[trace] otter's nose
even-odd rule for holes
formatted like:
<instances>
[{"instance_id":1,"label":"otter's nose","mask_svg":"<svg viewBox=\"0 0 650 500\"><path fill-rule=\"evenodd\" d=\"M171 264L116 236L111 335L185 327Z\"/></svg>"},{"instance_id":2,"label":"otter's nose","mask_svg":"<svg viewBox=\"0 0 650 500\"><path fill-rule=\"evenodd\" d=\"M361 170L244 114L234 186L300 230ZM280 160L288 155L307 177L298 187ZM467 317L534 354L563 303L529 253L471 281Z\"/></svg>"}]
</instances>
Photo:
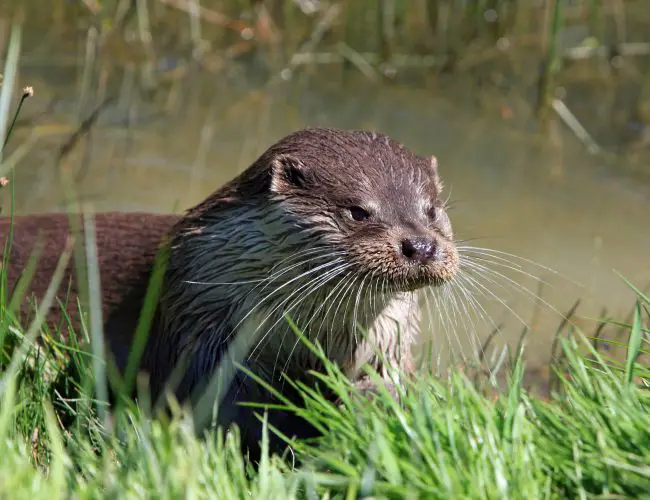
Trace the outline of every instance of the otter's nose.
<instances>
[{"instance_id":1,"label":"otter's nose","mask_svg":"<svg viewBox=\"0 0 650 500\"><path fill-rule=\"evenodd\" d=\"M402 253L407 259L420 262L425 263L433 259L436 254L437 246L435 242L431 239L419 237L414 238L407 238L401 241L401 249Z\"/></svg>"}]
</instances>

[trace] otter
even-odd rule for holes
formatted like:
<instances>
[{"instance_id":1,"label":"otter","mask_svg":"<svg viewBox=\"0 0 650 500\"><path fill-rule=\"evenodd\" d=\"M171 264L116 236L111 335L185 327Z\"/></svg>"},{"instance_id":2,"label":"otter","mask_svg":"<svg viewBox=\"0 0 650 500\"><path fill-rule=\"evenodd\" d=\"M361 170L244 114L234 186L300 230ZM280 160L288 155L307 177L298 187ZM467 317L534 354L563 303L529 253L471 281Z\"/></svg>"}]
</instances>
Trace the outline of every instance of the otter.
<instances>
[{"instance_id":1,"label":"otter","mask_svg":"<svg viewBox=\"0 0 650 500\"><path fill-rule=\"evenodd\" d=\"M220 425L238 424L242 445L250 451L258 448L263 428L253 409L238 402L271 403L276 399L247 373L251 372L290 398L298 397L283 377L313 385L317 382L310 372L323 370L322 361L294 332L287 315L310 342L319 342L327 358L338 365L352 381L363 379L362 367L369 363L390 384L390 366L408 375L415 369L411 349L420 332L418 290L442 285L454 277L460 264L442 192L436 157L420 157L387 135L368 131L347 131L329 128L310 128L291 133L267 149L251 166L183 215L115 214L97 215L106 340L119 368L124 370L156 249L163 243L168 250L167 265L154 320L140 363L140 370L148 374L152 398L157 398L170 388L175 397L196 407L201 393L231 354L237 339L242 339L241 366L225 378L217 420ZM15 233L18 243L10 259L9 279L15 279L29 249L25 242L43 228L58 241L44 250L50 256L63 245L62 216L40 215L16 218ZM287 436L311 434L293 416L271 410L268 422ZM37 279L36 295L44 293L43 279ZM280 440L272 437L272 449L279 450Z\"/></svg>"}]
</instances>

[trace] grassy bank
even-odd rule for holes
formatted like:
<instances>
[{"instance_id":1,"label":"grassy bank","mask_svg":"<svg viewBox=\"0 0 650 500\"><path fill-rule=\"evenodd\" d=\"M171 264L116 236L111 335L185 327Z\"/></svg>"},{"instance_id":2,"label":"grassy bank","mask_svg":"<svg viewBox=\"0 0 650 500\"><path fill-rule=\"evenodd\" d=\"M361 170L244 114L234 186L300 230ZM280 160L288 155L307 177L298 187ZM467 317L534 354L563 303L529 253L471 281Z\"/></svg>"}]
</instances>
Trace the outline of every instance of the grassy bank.
<instances>
[{"instance_id":1,"label":"grassy bank","mask_svg":"<svg viewBox=\"0 0 650 500\"><path fill-rule=\"evenodd\" d=\"M520 388L523 366L520 362L512 372L507 393L490 398L459 372L444 381L425 374L404 388L401 408L385 393L372 401L353 395L349 383L333 366L321 382L334 388L345 403L339 408L319 397L318 391L304 390L304 408L294 408L325 432L319 443L294 443L294 454L283 459L265 457L258 471L251 469L238 451L236 432L225 436L219 430L197 439L188 420L180 414L170 423L149 420L136 408L126 408L117 413L111 430L102 427L93 411L93 390L68 388L76 383L65 371L75 362L88 379L93 377L91 356L58 344L54 332L44 332L44 346L25 345L25 332L16 326L5 301L0 310L0 332L3 337L0 418L0 498L359 498L584 498L596 496L607 498L641 497L650 490L650 395L647 390L650 372L635 362L638 354L648 348L650 298L641 294L629 332L627 364L619 365L601 357L577 331L563 346L567 361L561 391L549 401L536 400ZM295 457L303 464L294 468Z\"/></svg>"}]
</instances>

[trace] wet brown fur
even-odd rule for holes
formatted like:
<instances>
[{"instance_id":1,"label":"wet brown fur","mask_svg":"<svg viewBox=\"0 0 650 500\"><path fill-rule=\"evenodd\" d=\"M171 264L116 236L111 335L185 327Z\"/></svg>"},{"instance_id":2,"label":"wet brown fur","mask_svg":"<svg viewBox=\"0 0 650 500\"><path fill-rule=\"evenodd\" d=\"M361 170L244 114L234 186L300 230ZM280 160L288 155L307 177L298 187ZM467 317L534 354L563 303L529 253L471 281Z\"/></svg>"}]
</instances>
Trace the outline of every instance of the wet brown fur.
<instances>
[{"instance_id":1,"label":"wet brown fur","mask_svg":"<svg viewBox=\"0 0 650 500\"><path fill-rule=\"evenodd\" d=\"M102 294L102 310L104 319L123 309L126 296L145 287L159 244L181 216L169 214L130 213L111 212L96 214L95 219L96 235ZM13 235L9 260L4 257L5 243L10 233L11 217L0 217L0 262L8 261L7 275L10 293L32 258L38 257L37 265L26 296L21 308L21 318L24 323L32 319L34 310L32 298L42 299L51 281L67 240L72 235L69 215L63 212L14 216ZM75 277L75 257L69 260L56 297L65 301L72 328L78 331L80 318L77 303L79 291ZM55 330L59 324L67 330L67 320L60 307L54 306L49 310L47 321ZM82 227L83 221L77 216L77 226ZM33 255L39 244L42 248L37 254ZM128 322L134 324L138 318L131 318Z\"/></svg>"},{"instance_id":2,"label":"wet brown fur","mask_svg":"<svg viewBox=\"0 0 650 500\"><path fill-rule=\"evenodd\" d=\"M388 361L412 371L410 348L416 334L417 306L409 299L411 290L441 283L453 277L458 264L450 224L439 196L441 187L435 159L418 157L388 137L368 132L346 132L330 129L308 129L296 132L270 147L251 167L182 216L146 214L98 214L96 219L106 336L120 368L124 367L155 252L165 236L170 235L170 258L156 318L141 367L151 375L153 397L160 395L173 367L183 360L188 366L175 394L182 400L190 399L197 388L203 387L224 356L234 331L282 314L271 309L302 281L298 281L277 297L267 295L298 272L313 269L315 264L304 264L262 294L256 286L234 282L267 278L281 259L318 244L343 253L348 274L333 275L328 289L302 292L306 299L294 312L317 316L325 333L321 338L319 330L309 337L324 342L327 355L353 377L359 376L358 366L367 361L382 370L382 364L362 339L351 333L351 318L365 322ZM39 233L47 243L31 291L39 298L44 293L69 231L65 214L17 217L9 273L11 284L25 265ZM307 381L306 370L320 368L319 362L287 333L286 324L273 323L272 334L255 340L253 353L245 360L248 367L270 382L279 385L278 371ZM332 296L325 294L350 275L360 288L360 316L325 312L317 307ZM434 239L443 255L426 264L404 264L399 255L399 241L415 235ZM260 425L251 410L225 404L220 423L236 422L242 431L245 447L254 448L260 437ZM227 392L224 403L245 399L261 402L273 400L239 372ZM295 421L283 415L271 422L285 432L301 434ZM349 216L352 205L366 207L373 217L360 223ZM393 320L403 322L404 336L398 338ZM8 220L0 218L1 235L7 234ZM48 319L55 323L61 317L53 310ZM74 275L68 270L62 291ZM363 289L366 280L376 288ZM313 281L328 270L310 276Z\"/></svg>"}]
</instances>

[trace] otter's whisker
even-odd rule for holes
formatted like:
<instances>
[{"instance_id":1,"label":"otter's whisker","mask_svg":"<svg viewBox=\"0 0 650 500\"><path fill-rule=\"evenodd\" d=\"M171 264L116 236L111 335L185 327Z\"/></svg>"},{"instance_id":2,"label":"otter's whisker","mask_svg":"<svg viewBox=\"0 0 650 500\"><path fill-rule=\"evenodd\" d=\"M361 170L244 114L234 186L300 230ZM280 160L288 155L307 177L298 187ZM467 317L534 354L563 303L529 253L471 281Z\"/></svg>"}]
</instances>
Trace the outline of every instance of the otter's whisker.
<instances>
[{"instance_id":1,"label":"otter's whisker","mask_svg":"<svg viewBox=\"0 0 650 500\"><path fill-rule=\"evenodd\" d=\"M451 319L453 323L453 327L454 331L458 330L459 324L463 324L463 325L467 331L467 326L465 322L464 322L467 318L467 316L463 317L462 313L461 313L457 302L457 298L454 293L453 282L449 282L448 286L441 287L441 294L446 302L452 306L448 309L451 309ZM464 308L466 304L462 304Z\"/></svg>"},{"instance_id":2,"label":"otter's whisker","mask_svg":"<svg viewBox=\"0 0 650 500\"><path fill-rule=\"evenodd\" d=\"M306 276L317 272L325 268L335 264L338 262L330 262L317 267L292 278L281 285L269 293L260 300L255 300L255 302L248 312L234 327L232 331L228 336L227 339L236 332L241 323L243 323L251 314L255 312L285 286L292 284L294 282L299 282L299 280ZM246 294L244 298L246 299L253 296L256 287ZM259 291L263 292L266 288L266 286ZM279 275L276 279L280 277Z\"/></svg>"},{"instance_id":3,"label":"otter's whisker","mask_svg":"<svg viewBox=\"0 0 650 500\"><path fill-rule=\"evenodd\" d=\"M515 291L523 295L525 286L495 270L488 267L483 264L472 261L468 259L463 259L460 266L462 273L469 274L469 270L476 273L475 277L480 278L486 281L491 285L507 293L509 289ZM503 280L501 282L497 281L497 279Z\"/></svg>"},{"instance_id":4,"label":"otter's whisker","mask_svg":"<svg viewBox=\"0 0 650 500\"><path fill-rule=\"evenodd\" d=\"M422 292L422 297L425 303L425 311L427 311L427 317L428 327L427 331L429 332L431 337L433 337L435 331L435 327L433 317L433 309L430 302L429 294L434 292L427 286Z\"/></svg>"},{"instance_id":5,"label":"otter's whisker","mask_svg":"<svg viewBox=\"0 0 650 500\"><path fill-rule=\"evenodd\" d=\"M563 313L561 312L551 304L540 296L511 278L482 264L474 262L469 262L465 261L463 264L470 268L475 270L480 273L485 278L490 273L506 281L511 287L514 290L521 294L528 301L536 305L540 302L561 317L564 317ZM500 286L496 282L492 281L495 285Z\"/></svg>"},{"instance_id":6,"label":"otter's whisker","mask_svg":"<svg viewBox=\"0 0 650 500\"><path fill-rule=\"evenodd\" d=\"M572 279L566 275L550 267L529 259L522 257L518 255L503 251L484 247L464 246L457 246L459 253L468 253L483 254L495 258L498 256L502 256L501 258L507 261L506 257L518 260L534 266L564 279L581 288L584 288L584 285Z\"/></svg>"},{"instance_id":7,"label":"otter's whisker","mask_svg":"<svg viewBox=\"0 0 650 500\"><path fill-rule=\"evenodd\" d=\"M453 281L449 284L455 284L458 288L463 294L469 303L473 306L475 310L481 317L484 321L488 322L486 318L489 318L489 322L494 326L494 322L485 309L481 304L466 286L462 286L467 284L467 274L459 273Z\"/></svg>"},{"instance_id":8,"label":"otter's whisker","mask_svg":"<svg viewBox=\"0 0 650 500\"><path fill-rule=\"evenodd\" d=\"M319 326L315 334L315 338L321 338L321 331L326 322L331 310L338 302L339 298L349 284L350 285L355 281L355 275L353 272L349 272L339 280L332 292L333 297L328 296L324 302L324 306L329 301L329 305L322 318ZM331 333L328 328L325 333L325 340L323 348L328 355L330 347L330 335Z\"/></svg>"},{"instance_id":9,"label":"otter's whisker","mask_svg":"<svg viewBox=\"0 0 650 500\"><path fill-rule=\"evenodd\" d=\"M286 357L286 361L283 367L282 371L285 372L287 365L290 361L294 351L300 342L300 338L297 338L294 343L293 347ZM308 327L310 323L311 323L318 313L327 302L327 297L321 305L318 310L312 313L312 317L304 328L303 332L304 330L309 336ZM299 299L301 303L306 297L317 290L313 290L306 293L305 296ZM336 290L343 281L342 279L334 288L334 290L327 295L329 297L333 291ZM312 336L310 334L311 339L319 339L318 335ZM319 286L320 289L326 283L321 283ZM327 317L323 317L323 321L325 321ZM332 278L338 277L339 273ZM341 270L345 272L345 269Z\"/></svg>"},{"instance_id":10,"label":"otter's whisker","mask_svg":"<svg viewBox=\"0 0 650 500\"><path fill-rule=\"evenodd\" d=\"M230 339L237 330L240 325L254 312L268 300L281 291L281 290L308 275L316 273L326 268L340 263L341 259L335 259L334 261L325 263L308 270L295 277L292 278L275 289L260 300L234 325L231 332L226 335L226 340Z\"/></svg>"},{"instance_id":11,"label":"otter's whisker","mask_svg":"<svg viewBox=\"0 0 650 500\"><path fill-rule=\"evenodd\" d=\"M343 254L343 252L334 252L330 249L326 248L327 252L320 253L314 257L300 261L296 263L281 269L273 273L262 281L267 283L261 290L262 291L266 289L271 283L281 276L295 269L305 266L306 264L326 258L330 259L333 257L339 256ZM252 291L255 291L257 287L252 289Z\"/></svg>"},{"instance_id":12,"label":"otter's whisker","mask_svg":"<svg viewBox=\"0 0 650 500\"><path fill-rule=\"evenodd\" d=\"M295 296L300 294L305 288L312 291L318 289L322 283L326 283L332 279L345 269L351 265L348 264L342 264L317 277L316 281L309 281L303 285L299 286L270 311L264 318L256 329L255 332L259 330L272 315L287 303ZM260 340L255 348L249 353L249 360L253 356L256 350L261 344L267 335L275 325L284 319L283 315L280 315L280 317ZM283 313L288 313L298 304L307 298L311 292L308 291L289 307L283 310ZM274 293L275 291L262 300L264 301Z\"/></svg>"},{"instance_id":13,"label":"otter's whisker","mask_svg":"<svg viewBox=\"0 0 650 500\"><path fill-rule=\"evenodd\" d=\"M302 303L311 295L317 292L318 289L325 285L328 281L337 277L341 273L337 273L335 276L331 276L328 280L318 284L313 288L307 291L303 296L298 298L291 303L285 312L289 312ZM289 333L287 328L285 329L274 361L274 365L272 370L271 377L275 377L276 368L280 357L280 353L284 353L284 347L286 335ZM296 348L300 342L300 338L296 338L290 351L285 354L285 363L280 373L285 373L287 365L290 361ZM271 331L284 317L280 317L270 328ZM301 327L297 321L296 323L303 332L309 334L306 331L306 327Z\"/></svg>"},{"instance_id":14,"label":"otter's whisker","mask_svg":"<svg viewBox=\"0 0 650 500\"><path fill-rule=\"evenodd\" d=\"M477 264L481 263L490 264L511 270L515 272L539 281L543 284L552 288L552 284L543 280L539 277L523 270L523 269L520 265L511 263L504 259L498 258L498 260L490 260L496 258L493 256L480 256L469 254L461 254L461 260L465 262L471 262ZM499 260L503 260L505 262L500 262Z\"/></svg>"},{"instance_id":15,"label":"otter's whisker","mask_svg":"<svg viewBox=\"0 0 650 500\"><path fill-rule=\"evenodd\" d=\"M310 249L310 253L314 253L317 251L322 251L322 253L312 258L304 260L275 272L263 278L252 280L243 280L234 282L206 281L202 281L184 280L183 282L188 284L209 286L232 285L232 286L257 283L259 284L270 283L279 277L296 268L304 265L308 263L322 258L326 255L330 256L343 254L343 252L332 252L330 247L320 247L316 249ZM295 257L295 255L282 260L283 262L291 259ZM308 252L302 251L297 253L303 255ZM327 250L327 253L323 251L323 250ZM254 290L258 287L256 287L251 290Z\"/></svg>"},{"instance_id":16,"label":"otter's whisker","mask_svg":"<svg viewBox=\"0 0 650 500\"><path fill-rule=\"evenodd\" d=\"M361 297L364 292L364 288L367 278L371 277L368 272L363 278L359 287L357 291L355 303L353 310L352 322L351 327L354 334L355 344L359 344L358 337L358 313L360 301ZM350 344L350 348L353 349L353 344ZM351 356L353 356L353 352L351 352Z\"/></svg>"},{"instance_id":17,"label":"otter's whisker","mask_svg":"<svg viewBox=\"0 0 650 500\"><path fill-rule=\"evenodd\" d=\"M441 305L440 300L442 300L441 296L440 299L437 293L431 293L430 296L433 300L435 304L435 309L441 322L442 329L445 331L444 335L448 342L450 342L450 331L452 330L451 325L452 321L448 311L443 307Z\"/></svg>"},{"instance_id":18,"label":"otter's whisker","mask_svg":"<svg viewBox=\"0 0 650 500\"><path fill-rule=\"evenodd\" d=\"M335 251L331 248L326 247L324 248L320 248L318 252L314 252L316 255L279 269L270 275L270 278L279 276L297 268L304 267L308 264L314 262L321 260L329 261L336 257L340 259L345 253L341 251ZM274 266L274 270L280 266ZM301 256L304 257L305 253Z\"/></svg>"},{"instance_id":19,"label":"otter's whisker","mask_svg":"<svg viewBox=\"0 0 650 500\"><path fill-rule=\"evenodd\" d=\"M459 320L462 324L465 332L465 337L470 338L472 337L469 331L470 327L468 325L468 321L475 334L475 326L466 304L461 301L461 306L458 303L458 298L452 285L452 283L449 283L450 286L445 286L443 290L443 295L444 299L447 304L446 308L451 310L451 315L454 322L453 329L454 334L457 339L457 342L460 346L459 331ZM461 314L460 307L462 306L465 311L465 315Z\"/></svg>"},{"instance_id":20,"label":"otter's whisker","mask_svg":"<svg viewBox=\"0 0 650 500\"><path fill-rule=\"evenodd\" d=\"M343 263L333 269L329 270L316 278L315 280L309 281L298 287L272 309L262 321L263 323L271 316L281 308L291 301L295 296L299 296L294 300L289 308L282 309L283 314L291 311L294 305L301 302L305 299L312 293L318 290L321 286L340 274L351 265ZM303 292L305 293L302 295L298 295Z\"/></svg>"},{"instance_id":21,"label":"otter's whisker","mask_svg":"<svg viewBox=\"0 0 650 500\"><path fill-rule=\"evenodd\" d=\"M466 304L470 306L481 320L487 324L490 323L493 327L497 327L492 317L487 312L480 302L475 298L471 292L465 285L465 277L461 275L458 275L456 280L454 280L449 284L462 293L466 300ZM475 359L475 361L480 361L480 357L483 353L483 347L480 343L476 325L471 319L471 314L465 309L467 317L470 318L474 332L473 340L474 338L478 344L473 346L476 350L475 354L479 359Z\"/></svg>"},{"instance_id":22,"label":"otter's whisker","mask_svg":"<svg viewBox=\"0 0 650 500\"><path fill-rule=\"evenodd\" d=\"M354 285L358 282L358 277L355 273L351 273L350 278L347 284L343 285L339 294L337 294L337 304L332 317L337 318L339 310L347 296L346 304L348 303L351 296L349 292ZM331 328L328 328L326 333L329 344L331 337L333 333ZM345 311L342 317L347 318ZM346 320L344 318L344 323Z\"/></svg>"},{"instance_id":23,"label":"otter's whisker","mask_svg":"<svg viewBox=\"0 0 650 500\"><path fill-rule=\"evenodd\" d=\"M485 292L489 296L493 298L498 302L508 309L519 322L524 326L528 326L525 320L510 307L504 300L499 297L486 286L479 281L473 276L468 273L464 273L463 276L469 286L471 286L476 290Z\"/></svg>"},{"instance_id":24,"label":"otter's whisker","mask_svg":"<svg viewBox=\"0 0 650 500\"><path fill-rule=\"evenodd\" d=\"M370 311L373 316L377 314L376 313L377 297L379 293L380 282L381 280L377 278L375 270L371 270L370 277L371 285L369 291L369 298L368 302L370 305Z\"/></svg>"},{"instance_id":25,"label":"otter's whisker","mask_svg":"<svg viewBox=\"0 0 650 500\"><path fill-rule=\"evenodd\" d=\"M317 318L319 313L329 302L331 296L336 293L340 293L345 283L345 279L353 273L347 273L333 288L324 299L318 309L311 314L311 317L307 323L303 328L307 331L312 322ZM321 325L313 338L319 339L320 329L325 321L327 321L327 316L332 304L330 306L321 319ZM288 363L300 339L298 338L295 342L293 347L287 358L283 372L286 368L286 363ZM327 341L323 347L327 356L328 353ZM274 373L275 371L275 365L274 367ZM277 362L277 357L276 358L276 364Z\"/></svg>"},{"instance_id":26,"label":"otter's whisker","mask_svg":"<svg viewBox=\"0 0 650 500\"><path fill-rule=\"evenodd\" d=\"M283 300L270 312L266 316L260 323L253 333L257 333L273 314L286 303L306 287L311 287L304 295L294 300L288 308L283 309L283 313L289 313L309 296L313 292L324 284L333 279L344 270L347 265L343 265L329 271L318 277L316 281L308 282L300 287L293 293ZM284 314L281 314L276 320L261 337L254 348L248 353L247 360L257 361L259 355L255 356L256 351L261 347L268 336L278 324L284 320ZM277 364L277 357L284 344L286 330L278 347L278 351L274 365ZM275 365L270 374L267 370L266 376L270 382L274 376L275 370ZM235 394L237 395L243 385L243 380Z\"/></svg>"},{"instance_id":27,"label":"otter's whisker","mask_svg":"<svg viewBox=\"0 0 650 500\"><path fill-rule=\"evenodd\" d=\"M448 305L451 303L453 295L452 294L452 287L446 287L443 289L442 300L445 300L446 305L444 305L445 310L451 310L450 318L453 323L457 318L455 309ZM465 358L464 351L458 329L454 323L451 330L453 333L454 338L459 348L459 353L462 361L464 362ZM463 323L465 329L466 337L471 337L468 334L468 328L466 323ZM471 321L471 316L465 319Z\"/></svg>"},{"instance_id":28,"label":"otter's whisker","mask_svg":"<svg viewBox=\"0 0 650 500\"><path fill-rule=\"evenodd\" d=\"M294 342L293 346L289 353L287 354L286 358L285 363L282 368L282 372L285 372L294 354L296 348L299 344L301 339L297 338ZM326 354L330 353L329 352L326 348ZM328 331L328 336L331 332ZM318 336L316 336L315 339L318 339ZM284 386L284 381L282 383Z\"/></svg>"},{"instance_id":29,"label":"otter's whisker","mask_svg":"<svg viewBox=\"0 0 650 500\"><path fill-rule=\"evenodd\" d=\"M318 253L324 250L327 251L332 251L331 247L327 245L319 245L321 246L307 248L302 250L300 250L279 261L270 268L271 271L278 268L283 264L295 259L306 255L310 255L314 253ZM335 252L340 254L344 252L342 252Z\"/></svg>"}]
</instances>

